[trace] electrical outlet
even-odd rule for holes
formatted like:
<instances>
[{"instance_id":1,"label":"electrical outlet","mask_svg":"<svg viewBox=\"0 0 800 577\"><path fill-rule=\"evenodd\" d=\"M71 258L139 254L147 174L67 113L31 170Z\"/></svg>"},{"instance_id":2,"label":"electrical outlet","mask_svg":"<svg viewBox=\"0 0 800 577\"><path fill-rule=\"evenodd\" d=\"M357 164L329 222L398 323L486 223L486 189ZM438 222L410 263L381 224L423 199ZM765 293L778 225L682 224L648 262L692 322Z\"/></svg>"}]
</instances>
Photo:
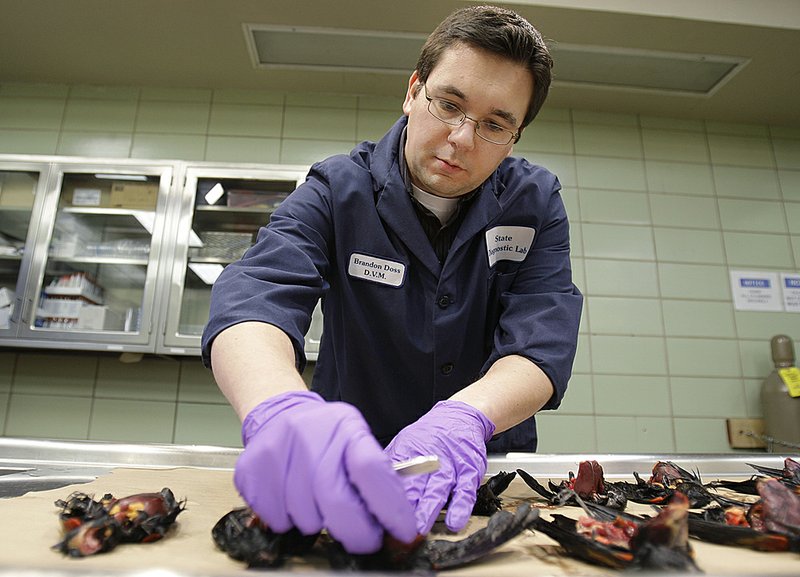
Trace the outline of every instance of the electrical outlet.
<instances>
[{"instance_id":1,"label":"electrical outlet","mask_svg":"<svg viewBox=\"0 0 800 577\"><path fill-rule=\"evenodd\" d=\"M766 443L763 437L765 433L765 425L763 419L730 418L726 420L729 444L732 448L743 449L766 448Z\"/></svg>"}]
</instances>

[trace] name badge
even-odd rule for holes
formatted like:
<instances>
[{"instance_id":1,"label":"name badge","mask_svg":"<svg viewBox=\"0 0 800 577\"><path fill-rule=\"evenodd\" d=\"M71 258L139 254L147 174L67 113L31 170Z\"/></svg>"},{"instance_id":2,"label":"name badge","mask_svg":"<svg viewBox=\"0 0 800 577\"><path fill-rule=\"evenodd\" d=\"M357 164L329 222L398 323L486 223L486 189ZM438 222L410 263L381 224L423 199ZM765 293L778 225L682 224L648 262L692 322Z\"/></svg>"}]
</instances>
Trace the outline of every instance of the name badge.
<instances>
[{"instance_id":1,"label":"name badge","mask_svg":"<svg viewBox=\"0 0 800 577\"><path fill-rule=\"evenodd\" d=\"M486 231L487 254L490 267L494 266L497 261L503 260L520 261L524 260L530 249L536 230L530 227L514 226L498 226Z\"/></svg>"},{"instance_id":2,"label":"name badge","mask_svg":"<svg viewBox=\"0 0 800 577\"><path fill-rule=\"evenodd\" d=\"M402 285L404 281L405 271L405 264L398 262L357 253L353 253L350 258L348 269L348 274L354 278L358 278L394 287L398 287Z\"/></svg>"}]
</instances>

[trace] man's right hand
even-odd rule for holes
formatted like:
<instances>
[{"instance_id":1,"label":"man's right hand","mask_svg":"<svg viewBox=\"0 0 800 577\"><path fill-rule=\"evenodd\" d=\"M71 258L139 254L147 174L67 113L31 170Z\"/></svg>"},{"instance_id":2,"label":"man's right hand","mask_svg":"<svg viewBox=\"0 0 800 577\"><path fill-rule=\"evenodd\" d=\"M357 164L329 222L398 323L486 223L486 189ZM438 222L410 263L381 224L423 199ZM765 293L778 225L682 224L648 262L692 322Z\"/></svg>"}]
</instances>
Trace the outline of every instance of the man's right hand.
<instances>
[{"instance_id":1,"label":"man's right hand","mask_svg":"<svg viewBox=\"0 0 800 577\"><path fill-rule=\"evenodd\" d=\"M359 554L375 552L382 546L384 530L403 542L411 542L417 535L414 511L407 499L400 479L360 413L355 407L342 402L328 403L312 391L285 393L272 397L258 405L244 419L242 433L245 447L235 466L234 482L244 500L268 527L277 532L284 532L295 526L304 534L313 534L324 528L351 553Z\"/></svg>"}]
</instances>

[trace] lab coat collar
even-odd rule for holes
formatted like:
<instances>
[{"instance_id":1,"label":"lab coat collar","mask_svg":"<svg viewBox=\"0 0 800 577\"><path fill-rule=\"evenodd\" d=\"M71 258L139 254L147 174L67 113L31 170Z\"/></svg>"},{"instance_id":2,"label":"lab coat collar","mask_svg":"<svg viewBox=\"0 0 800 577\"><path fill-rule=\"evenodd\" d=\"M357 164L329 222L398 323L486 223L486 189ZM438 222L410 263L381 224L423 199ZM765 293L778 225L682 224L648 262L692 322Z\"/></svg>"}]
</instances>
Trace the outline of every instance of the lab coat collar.
<instances>
[{"instance_id":1,"label":"lab coat collar","mask_svg":"<svg viewBox=\"0 0 800 577\"><path fill-rule=\"evenodd\" d=\"M372 173L376 197L376 210L383 221L400 239L426 269L438 278L441 271L441 266L416 214L399 166L399 147L408 117L402 116L390 130L376 145L373 153L370 158L370 169Z\"/></svg>"},{"instance_id":2,"label":"lab coat collar","mask_svg":"<svg viewBox=\"0 0 800 577\"><path fill-rule=\"evenodd\" d=\"M381 218L404 243L426 268L438 278L442 268L414 210L408 186L402 179L400 146L408 118L404 115L376 145L370 160L370 167L373 177L374 191L376 195L376 208ZM451 260L459 249L476 234L482 232L488 224L502 212L498 198L502 188L496 171L482 185L451 246L446 263Z\"/></svg>"}]
</instances>

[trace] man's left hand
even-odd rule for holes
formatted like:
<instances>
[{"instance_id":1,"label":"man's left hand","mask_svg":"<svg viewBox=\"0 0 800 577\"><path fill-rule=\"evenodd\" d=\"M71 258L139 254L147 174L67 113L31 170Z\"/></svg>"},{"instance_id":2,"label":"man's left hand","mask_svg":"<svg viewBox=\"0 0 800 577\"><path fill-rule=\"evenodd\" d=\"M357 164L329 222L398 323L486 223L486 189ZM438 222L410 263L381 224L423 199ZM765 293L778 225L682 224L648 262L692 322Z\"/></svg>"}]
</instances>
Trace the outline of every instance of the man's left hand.
<instances>
[{"instance_id":1,"label":"man's left hand","mask_svg":"<svg viewBox=\"0 0 800 577\"><path fill-rule=\"evenodd\" d=\"M443 507L448 504L445 522L450 531L459 531L466 525L475 503L477 492L487 468L486 442L491 438L496 427L482 412L468 404L458 401L441 401L417 421L402 429L384 451L396 462L424 455L435 455L439 457L440 469L432 474L413 476L404 479L407 497L415 508L418 530L423 536L429 532Z\"/></svg>"}]
</instances>

